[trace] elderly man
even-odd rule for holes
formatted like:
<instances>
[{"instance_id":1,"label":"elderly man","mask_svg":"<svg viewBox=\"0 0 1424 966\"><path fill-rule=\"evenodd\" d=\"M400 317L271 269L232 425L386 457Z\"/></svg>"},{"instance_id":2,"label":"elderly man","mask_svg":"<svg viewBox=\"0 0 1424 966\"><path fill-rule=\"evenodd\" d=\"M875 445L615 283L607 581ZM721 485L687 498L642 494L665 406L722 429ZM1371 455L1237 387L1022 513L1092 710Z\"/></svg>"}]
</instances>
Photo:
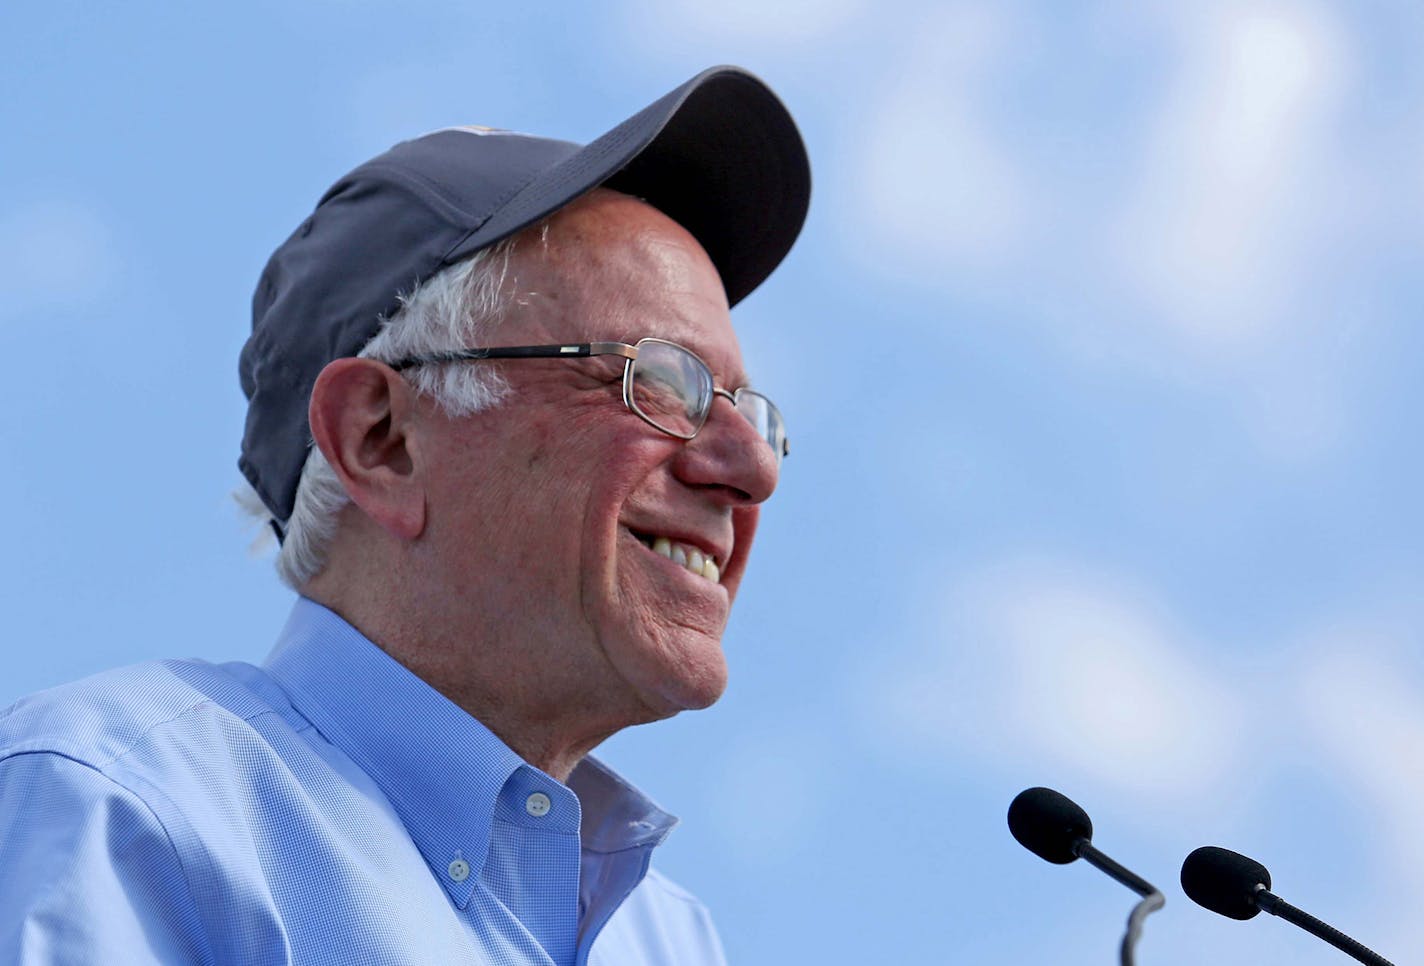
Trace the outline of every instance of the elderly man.
<instances>
[{"instance_id":1,"label":"elderly man","mask_svg":"<svg viewBox=\"0 0 1424 966\"><path fill-rule=\"evenodd\" d=\"M648 865L675 820L587 753L616 730L713 703L726 685L720 638L748 557L760 505L774 490L787 440L779 411L748 382L727 310L775 268L800 230L810 187L803 146L785 109L757 79L732 68L702 73L587 147L483 128L453 128L401 144L342 178L267 264L254 299L254 327L239 366L249 409L240 465L281 545L278 569L302 595L264 666L175 661L117 671L21 701L0 718L0 959L28 963L591 963L609 966L722 962L706 909Z\"/></svg>"}]
</instances>

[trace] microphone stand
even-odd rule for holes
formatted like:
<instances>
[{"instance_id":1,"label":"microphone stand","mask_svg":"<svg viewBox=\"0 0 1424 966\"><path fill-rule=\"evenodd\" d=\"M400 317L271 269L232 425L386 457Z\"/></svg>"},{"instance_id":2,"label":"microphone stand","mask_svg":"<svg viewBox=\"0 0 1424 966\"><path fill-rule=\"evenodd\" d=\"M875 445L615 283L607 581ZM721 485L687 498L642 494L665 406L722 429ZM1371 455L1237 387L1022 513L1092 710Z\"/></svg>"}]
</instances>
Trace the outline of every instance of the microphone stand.
<instances>
[{"instance_id":1,"label":"microphone stand","mask_svg":"<svg viewBox=\"0 0 1424 966\"><path fill-rule=\"evenodd\" d=\"M1259 908L1292 923L1349 955L1356 960L1369 966L1394 966L1390 962L1342 932L1274 895L1263 885L1258 884L1255 899Z\"/></svg>"},{"instance_id":2,"label":"microphone stand","mask_svg":"<svg viewBox=\"0 0 1424 966\"><path fill-rule=\"evenodd\" d=\"M1130 914L1120 950L1120 966L1135 966L1134 951L1146 916L1164 906L1165 898L1159 890L1094 847L1088 839L1080 839L1073 849L1075 854L1138 894L1142 897Z\"/></svg>"}]
</instances>

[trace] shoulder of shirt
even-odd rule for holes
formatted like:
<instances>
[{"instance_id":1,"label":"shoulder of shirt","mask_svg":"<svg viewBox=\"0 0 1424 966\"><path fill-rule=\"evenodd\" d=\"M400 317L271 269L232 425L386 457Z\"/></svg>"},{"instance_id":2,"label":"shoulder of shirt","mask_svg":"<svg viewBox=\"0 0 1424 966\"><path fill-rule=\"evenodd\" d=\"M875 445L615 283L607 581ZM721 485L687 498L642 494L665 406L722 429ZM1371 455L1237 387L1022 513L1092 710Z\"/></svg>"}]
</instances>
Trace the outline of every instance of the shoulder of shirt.
<instances>
[{"instance_id":1,"label":"shoulder of shirt","mask_svg":"<svg viewBox=\"0 0 1424 966\"><path fill-rule=\"evenodd\" d=\"M101 769L127 754L155 730L180 719L191 719L196 727L217 728L222 720L250 720L265 714L298 717L279 690L258 669L247 665L214 665L200 661L170 660L115 669L27 696L0 712L0 761L21 754L52 753Z\"/></svg>"}]
</instances>

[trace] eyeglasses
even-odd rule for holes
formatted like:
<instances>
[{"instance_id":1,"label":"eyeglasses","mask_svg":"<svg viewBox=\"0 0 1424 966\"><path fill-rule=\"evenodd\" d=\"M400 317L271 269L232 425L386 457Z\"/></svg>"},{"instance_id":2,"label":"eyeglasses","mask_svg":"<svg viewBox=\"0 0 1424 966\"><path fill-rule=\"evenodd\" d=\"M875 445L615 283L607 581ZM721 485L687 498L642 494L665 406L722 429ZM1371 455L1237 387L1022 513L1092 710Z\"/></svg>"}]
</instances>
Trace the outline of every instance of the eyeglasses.
<instances>
[{"instance_id":1,"label":"eyeglasses","mask_svg":"<svg viewBox=\"0 0 1424 966\"><path fill-rule=\"evenodd\" d=\"M623 400L632 412L657 429L680 439L692 439L705 424L716 396L725 397L771 447L778 466L790 450L783 417L769 398L747 387L731 391L715 386L711 369L692 350L661 339L645 338L632 345L618 342L477 348L405 358L391 365L397 371L419 365L494 359L569 358L615 355L624 358Z\"/></svg>"}]
</instances>

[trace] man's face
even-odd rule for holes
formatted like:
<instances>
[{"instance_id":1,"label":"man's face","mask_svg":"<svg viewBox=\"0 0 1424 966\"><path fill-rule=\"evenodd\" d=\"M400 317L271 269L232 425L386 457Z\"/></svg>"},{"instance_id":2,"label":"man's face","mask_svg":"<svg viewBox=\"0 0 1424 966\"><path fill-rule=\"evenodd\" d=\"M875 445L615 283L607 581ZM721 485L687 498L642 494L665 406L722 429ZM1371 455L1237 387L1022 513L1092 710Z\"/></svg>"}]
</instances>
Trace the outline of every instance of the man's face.
<instances>
[{"instance_id":1,"label":"man's face","mask_svg":"<svg viewBox=\"0 0 1424 966\"><path fill-rule=\"evenodd\" d=\"M548 700L548 715L568 714L570 701L587 703L587 713L649 719L711 704L725 689L726 669L720 641L754 536L759 504L775 489L777 470L771 449L725 398L716 398L704 429L691 442L665 435L630 412L621 400L622 359L518 360L499 364L513 392L502 406L438 426L439 451L422 552L435 555L443 599L436 605L476 627L517 643L520 667L507 669L533 704ZM516 307L484 344L544 344L660 338L686 346L707 362L719 387L738 388L747 382L720 278L698 243L678 225L642 201L600 190L557 215L545 234L522 238L510 266ZM658 537L715 559L720 579L695 574L649 547Z\"/></svg>"}]
</instances>

